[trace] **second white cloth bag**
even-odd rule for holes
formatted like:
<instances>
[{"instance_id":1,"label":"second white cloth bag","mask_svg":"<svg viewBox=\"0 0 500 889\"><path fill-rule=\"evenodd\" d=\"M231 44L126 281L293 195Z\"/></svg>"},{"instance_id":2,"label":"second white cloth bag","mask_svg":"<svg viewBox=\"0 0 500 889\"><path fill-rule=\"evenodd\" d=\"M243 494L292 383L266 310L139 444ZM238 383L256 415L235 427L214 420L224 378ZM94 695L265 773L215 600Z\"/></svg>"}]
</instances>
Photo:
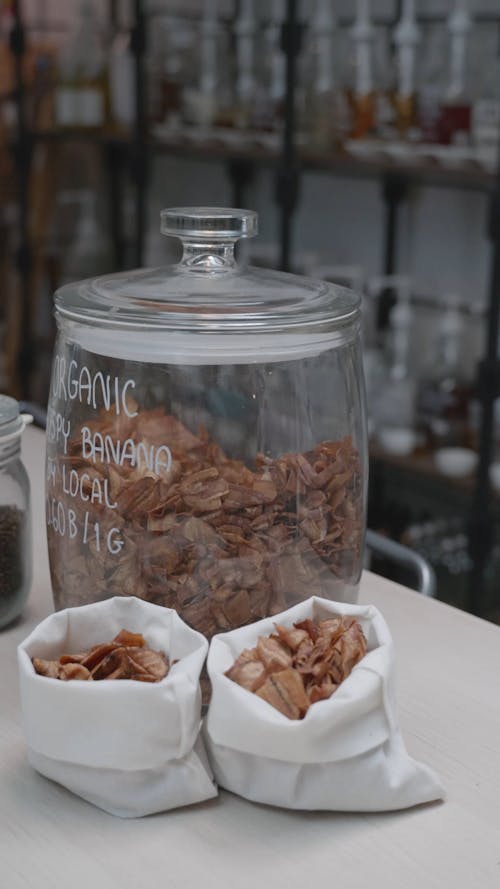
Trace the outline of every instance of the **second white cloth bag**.
<instances>
[{"instance_id":1,"label":"second white cloth bag","mask_svg":"<svg viewBox=\"0 0 500 889\"><path fill-rule=\"evenodd\" d=\"M442 798L443 790L439 780L430 768L412 759L406 751L398 725L393 684L394 660L392 639L386 623L375 607L349 605L313 597L282 613L254 624L213 637L209 650L208 671L212 685L212 696L205 725L206 747L216 779L220 786L253 801L297 809L313 810L374 811L395 810ZM224 675L244 649L254 647L259 637L273 634L276 622L288 627L304 619L323 620L336 615L352 615L358 619L367 638L368 652L330 698L313 704L303 720L291 720L256 695L241 687Z\"/></svg>"}]
</instances>

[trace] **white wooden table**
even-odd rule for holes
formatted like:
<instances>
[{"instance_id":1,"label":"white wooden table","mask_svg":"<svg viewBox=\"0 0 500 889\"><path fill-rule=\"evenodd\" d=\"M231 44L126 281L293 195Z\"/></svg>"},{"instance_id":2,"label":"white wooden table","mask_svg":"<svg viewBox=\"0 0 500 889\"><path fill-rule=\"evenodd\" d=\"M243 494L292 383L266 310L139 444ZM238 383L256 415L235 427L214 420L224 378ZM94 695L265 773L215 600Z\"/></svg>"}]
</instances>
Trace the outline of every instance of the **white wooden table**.
<instances>
[{"instance_id":1,"label":"white wooden table","mask_svg":"<svg viewBox=\"0 0 500 889\"><path fill-rule=\"evenodd\" d=\"M212 803L138 820L121 820L105 814L35 773L26 761L20 722L15 646L52 608L44 533L43 482L43 435L32 429L25 434L25 460L32 478L35 558L34 581L30 601L20 622L0 635L0 889L146 889L160 885L169 889L202 886L206 889L310 889L331 885L343 888L382 887L398 889L498 889L500 885L500 628L368 574L364 575L360 600L376 603L392 627L397 650L399 708L403 731L410 753L438 770L447 788L448 800L402 813L373 815L295 813L251 804L224 792Z\"/></svg>"}]
</instances>

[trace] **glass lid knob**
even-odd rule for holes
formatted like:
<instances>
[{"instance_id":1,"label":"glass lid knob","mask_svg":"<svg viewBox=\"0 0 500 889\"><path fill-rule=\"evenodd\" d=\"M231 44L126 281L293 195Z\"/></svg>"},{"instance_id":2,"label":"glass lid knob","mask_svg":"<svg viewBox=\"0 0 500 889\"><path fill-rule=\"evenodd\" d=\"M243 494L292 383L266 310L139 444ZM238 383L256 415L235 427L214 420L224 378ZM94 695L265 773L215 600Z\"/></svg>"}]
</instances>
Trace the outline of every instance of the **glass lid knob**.
<instances>
[{"instance_id":1,"label":"glass lid knob","mask_svg":"<svg viewBox=\"0 0 500 889\"><path fill-rule=\"evenodd\" d=\"M258 214L254 211L243 209L211 207L197 207L193 208L171 208L161 211L161 233L170 236L200 240L237 240L241 238L248 238L256 236L258 232Z\"/></svg>"}]
</instances>

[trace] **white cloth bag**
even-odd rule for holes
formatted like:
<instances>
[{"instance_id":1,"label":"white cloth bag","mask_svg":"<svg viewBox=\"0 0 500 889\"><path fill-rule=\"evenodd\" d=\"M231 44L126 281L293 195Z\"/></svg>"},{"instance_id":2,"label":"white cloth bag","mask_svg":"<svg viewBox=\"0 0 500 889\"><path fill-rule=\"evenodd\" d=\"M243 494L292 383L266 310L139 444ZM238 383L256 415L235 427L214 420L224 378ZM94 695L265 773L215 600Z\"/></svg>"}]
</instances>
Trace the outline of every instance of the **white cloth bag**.
<instances>
[{"instance_id":1,"label":"white cloth bag","mask_svg":"<svg viewBox=\"0 0 500 889\"><path fill-rule=\"evenodd\" d=\"M413 760L406 751L398 725L393 686L393 644L389 630L379 611L373 606L355 606L313 597L282 613L242 628L213 637L208 655L208 671L212 685L212 696L204 728L207 750L216 779L220 786L253 801L295 809L351 811L376 811L395 810L442 798L443 790L438 778L428 767ZM368 652L331 698L312 704L303 720L290 720L266 702L223 675L243 649L255 647L258 637L273 633L275 622L288 627L303 619L323 620L334 615L352 615L360 621L368 643Z\"/></svg>"},{"instance_id":2,"label":"white cloth bag","mask_svg":"<svg viewBox=\"0 0 500 889\"><path fill-rule=\"evenodd\" d=\"M216 796L217 792L200 735L201 715L201 697L199 678L208 647L205 637L188 627L174 611L135 598L115 597L99 603L64 610L53 614L40 623L18 648L21 702L29 761L36 770L106 811L122 817L137 817L194 803ZM88 682L54 680L35 673L30 658L56 659L63 653L74 653L112 639L122 628L143 634L150 648L165 651L171 665L167 677L156 684L125 680Z\"/></svg>"}]
</instances>

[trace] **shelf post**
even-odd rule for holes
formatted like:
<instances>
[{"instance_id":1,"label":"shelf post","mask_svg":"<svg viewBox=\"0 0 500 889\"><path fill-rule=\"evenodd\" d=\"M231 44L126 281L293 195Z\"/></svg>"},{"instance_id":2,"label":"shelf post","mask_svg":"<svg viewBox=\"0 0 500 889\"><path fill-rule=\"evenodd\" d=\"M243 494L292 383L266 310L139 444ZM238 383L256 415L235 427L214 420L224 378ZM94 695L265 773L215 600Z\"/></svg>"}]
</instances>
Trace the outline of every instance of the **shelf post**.
<instances>
[{"instance_id":1,"label":"shelf post","mask_svg":"<svg viewBox=\"0 0 500 889\"><path fill-rule=\"evenodd\" d=\"M498 344L500 324L500 151L499 153L496 180L490 199L488 227L488 235L492 245L492 259L487 317L485 358L480 362L478 370L478 391L481 410L480 417L479 455L474 495L469 524L469 550L472 562L468 593L468 611L480 615L484 597L485 573L494 540L490 477L489 472L493 454L494 428L494 412L495 400L500 396L500 363L498 351Z\"/></svg>"},{"instance_id":2,"label":"shelf post","mask_svg":"<svg viewBox=\"0 0 500 889\"><path fill-rule=\"evenodd\" d=\"M106 145L105 150L106 154L108 189L109 215L111 238L113 254L113 271L119 271L124 269L126 264L126 238L124 230L123 210L124 175L126 170L127 152L127 147L122 144L121 140L111 140ZM120 0L109 0L108 15L111 31L114 36L120 29L122 23L120 12L121 7Z\"/></svg>"},{"instance_id":3,"label":"shelf post","mask_svg":"<svg viewBox=\"0 0 500 889\"><path fill-rule=\"evenodd\" d=\"M246 187L253 181L254 175L254 164L250 161L238 158L233 158L228 163L227 169L232 188L232 207L246 207L245 193L246 195Z\"/></svg>"},{"instance_id":4,"label":"shelf post","mask_svg":"<svg viewBox=\"0 0 500 889\"><path fill-rule=\"evenodd\" d=\"M123 209L124 161L126 155L123 146L111 141L106 147L106 153L108 188L109 214L111 238L113 253L113 271L119 271L125 269L126 259L126 242L123 223Z\"/></svg>"},{"instance_id":5,"label":"shelf post","mask_svg":"<svg viewBox=\"0 0 500 889\"><path fill-rule=\"evenodd\" d=\"M386 209L386 217L384 253L384 275L391 275L395 273L396 268L398 212L401 204L406 196L407 186L406 179L397 173L389 172L385 174L382 187L383 191L383 198Z\"/></svg>"},{"instance_id":6,"label":"shelf post","mask_svg":"<svg viewBox=\"0 0 500 889\"><path fill-rule=\"evenodd\" d=\"M281 30L281 47L286 59L286 84L284 108L283 137L281 157L276 176L276 201L281 210L280 229L280 247L281 251L280 266L283 271L290 271L292 247L292 218L297 204L299 179L297 156L295 141L296 119L296 93L297 59L301 49L303 28L297 17L297 0L286 0L286 17Z\"/></svg>"},{"instance_id":7,"label":"shelf post","mask_svg":"<svg viewBox=\"0 0 500 889\"><path fill-rule=\"evenodd\" d=\"M382 194L385 207L385 234L383 275L392 275L396 272L398 221L400 205L407 195L408 183L407 179L399 173L387 172L384 176L382 186ZM383 329L387 328L390 312L395 302L395 296L392 288L388 288L381 293L378 305L377 320L377 329Z\"/></svg>"},{"instance_id":8,"label":"shelf post","mask_svg":"<svg viewBox=\"0 0 500 889\"><path fill-rule=\"evenodd\" d=\"M21 343L18 358L18 373L21 397L25 400L29 400L31 375L34 363L33 325L31 309L31 290L32 252L29 227L29 186L32 152L32 141L26 120L25 91L23 68L26 40L20 0L13 0L12 5L13 23L9 38L9 45L14 61L15 93L17 118L16 123L16 133L13 156L16 174L19 214L16 265L20 284L21 322Z\"/></svg>"},{"instance_id":9,"label":"shelf post","mask_svg":"<svg viewBox=\"0 0 500 889\"><path fill-rule=\"evenodd\" d=\"M147 125L147 118L145 106L146 96L145 71L146 33L146 20L142 0L134 0L134 25L131 35L131 48L135 61L135 116L131 160L131 174L135 189L135 263L138 268L143 265L144 249L148 152L146 129Z\"/></svg>"}]
</instances>

